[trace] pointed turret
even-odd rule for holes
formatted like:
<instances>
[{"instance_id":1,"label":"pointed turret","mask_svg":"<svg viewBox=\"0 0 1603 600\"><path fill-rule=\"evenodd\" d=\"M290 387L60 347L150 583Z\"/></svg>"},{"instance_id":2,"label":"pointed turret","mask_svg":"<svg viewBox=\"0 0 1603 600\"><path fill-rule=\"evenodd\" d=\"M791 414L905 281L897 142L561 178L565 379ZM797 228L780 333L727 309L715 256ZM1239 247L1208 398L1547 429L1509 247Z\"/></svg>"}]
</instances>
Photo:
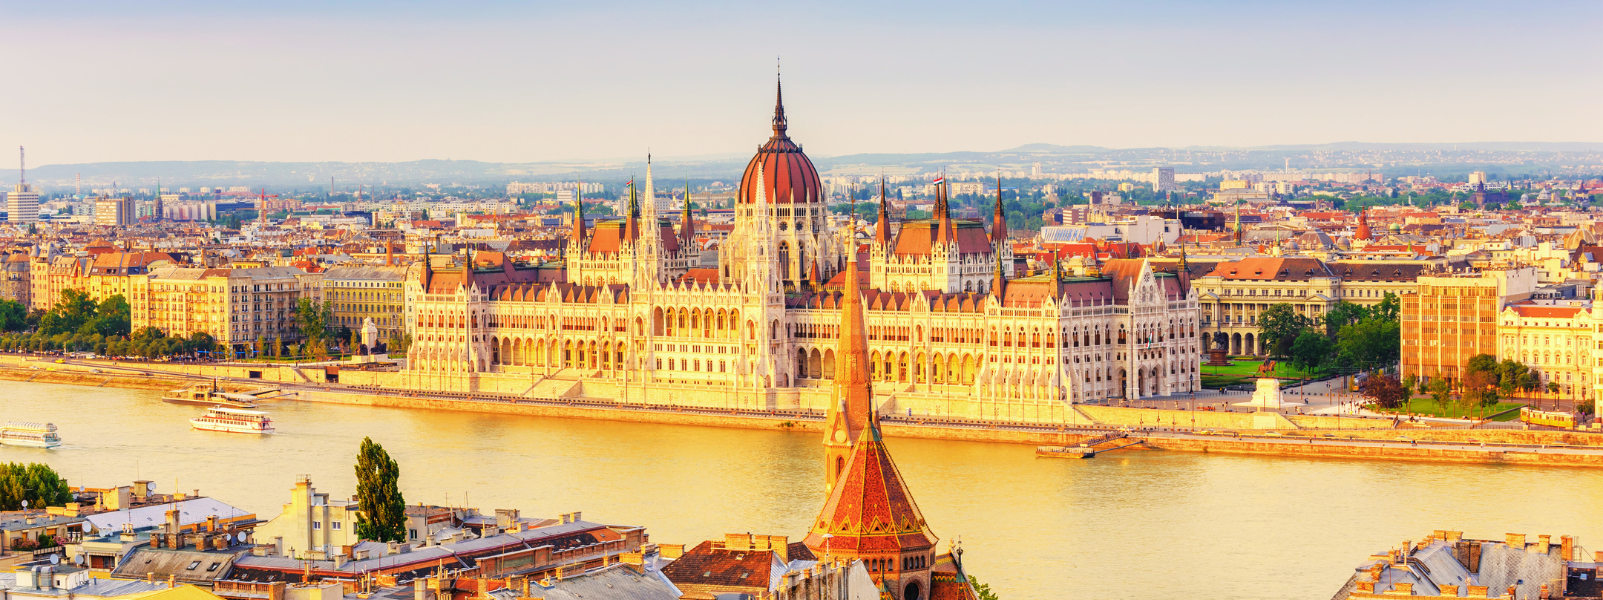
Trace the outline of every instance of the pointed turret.
<instances>
[{"instance_id":1,"label":"pointed turret","mask_svg":"<svg viewBox=\"0 0 1603 600\"><path fill-rule=\"evenodd\" d=\"M1358 219L1359 224L1356 232L1355 239L1360 240L1373 240L1372 232L1367 219L1367 211L1365 210L1360 212Z\"/></svg>"},{"instance_id":2,"label":"pointed turret","mask_svg":"<svg viewBox=\"0 0 1603 600\"><path fill-rule=\"evenodd\" d=\"M993 248L993 252L996 258L996 263L993 275L992 289L992 293L1000 300L1003 296L1005 289L1006 281L1003 257L1000 244L995 244Z\"/></svg>"},{"instance_id":3,"label":"pointed turret","mask_svg":"<svg viewBox=\"0 0 1603 600\"><path fill-rule=\"evenodd\" d=\"M1180 254L1179 267L1177 275L1180 282L1180 290L1182 298L1188 296L1191 286L1191 275L1189 271L1189 265L1186 254L1184 242L1181 243Z\"/></svg>"},{"instance_id":4,"label":"pointed turret","mask_svg":"<svg viewBox=\"0 0 1603 600\"><path fill-rule=\"evenodd\" d=\"M875 236L876 243L882 246L887 246L890 242L890 228L885 183L883 176L880 186L880 198L878 210L878 221L876 225Z\"/></svg>"},{"instance_id":5,"label":"pointed turret","mask_svg":"<svg viewBox=\"0 0 1603 600\"><path fill-rule=\"evenodd\" d=\"M629 199L623 239L626 243L638 238L640 229L637 221L640 212L638 200L636 194L636 190L632 177L629 183Z\"/></svg>"},{"instance_id":6,"label":"pointed turret","mask_svg":"<svg viewBox=\"0 0 1603 600\"><path fill-rule=\"evenodd\" d=\"M680 232L680 246L683 252L690 252L694 245L694 239L695 231L691 203L691 193L689 185L687 181L685 191L683 212L682 214Z\"/></svg>"},{"instance_id":7,"label":"pointed turret","mask_svg":"<svg viewBox=\"0 0 1603 600\"><path fill-rule=\"evenodd\" d=\"M993 222L992 239L993 243L998 245L1006 242L1008 231L1002 197L1002 191L1000 175L998 173L997 180L997 192L995 209L993 217Z\"/></svg>"},{"instance_id":8,"label":"pointed turret","mask_svg":"<svg viewBox=\"0 0 1603 600\"><path fill-rule=\"evenodd\" d=\"M935 208L935 217L938 221L938 226L936 243L950 245L955 243L956 230L950 216L947 188L943 174L941 183L936 187L937 198Z\"/></svg>"},{"instance_id":9,"label":"pointed turret","mask_svg":"<svg viewBox=\"0 0 1603 600\"><path fill-rule=\"evenodd\" d=\"M578 245L581 250L583 249L585 234L582 193L582 181L575 192L574 218L574 225L571 238L573 243Z\"/></svg>"}]
</instances>

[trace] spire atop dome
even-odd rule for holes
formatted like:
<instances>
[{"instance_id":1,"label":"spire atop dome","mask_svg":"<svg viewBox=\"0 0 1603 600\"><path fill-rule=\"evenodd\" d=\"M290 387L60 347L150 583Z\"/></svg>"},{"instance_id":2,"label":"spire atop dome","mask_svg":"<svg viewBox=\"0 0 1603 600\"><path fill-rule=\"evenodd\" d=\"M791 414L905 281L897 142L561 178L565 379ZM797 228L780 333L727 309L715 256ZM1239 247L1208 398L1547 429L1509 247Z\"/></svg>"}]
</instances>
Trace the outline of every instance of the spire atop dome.
<instances>
[{"instance_id":1,"label":"spire atop dome","mask_svg":"<svg viewBox=\"0 0 1603 600\"><path fill-rule=\"evenodd\" d=\"M784 111L782 96L782 80L776 71L776 103L774 116L772 121L773 127L773 137L776 139L787 138L787 123Z\"/></svg>"},{"instance_id":2,"label":"spire atop dome","mask_svg":"<svg viewBox=\"0 0 1603 600\"><path fill-rule=\"evenodd\" d=\"M1006 242L1008 232L1002 196L1002 185L999 171L997 177L997 193L995 209L993 217L993 227L992 234L993 242L1000 244Z\"/></svg>"}]
</instances>

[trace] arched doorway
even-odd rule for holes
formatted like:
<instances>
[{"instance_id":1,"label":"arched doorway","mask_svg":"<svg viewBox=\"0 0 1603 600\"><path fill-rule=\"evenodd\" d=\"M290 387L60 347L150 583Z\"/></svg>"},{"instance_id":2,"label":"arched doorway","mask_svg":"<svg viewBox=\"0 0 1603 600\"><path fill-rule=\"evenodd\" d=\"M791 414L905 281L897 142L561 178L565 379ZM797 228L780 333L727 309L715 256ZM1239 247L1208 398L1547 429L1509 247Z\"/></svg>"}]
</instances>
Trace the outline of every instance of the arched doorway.
<instances>
[{"instance_id":1,"label":"arched doorway","mask_svg":"<svg viewBox=\"0 0 1603 600\"><path fill-rule=\"evenodd\" d=\"M1244 349L1247 354L1257 355L1260 354L1258 347L1255 342L1255 337L1251 332L1244 335Z\"/></svg>"},{"instance_id":2,"label":"arched doorway","mask_svg":"<svg viewBox=\"0 0 1603 600\"><path fill-rule=\"evenodd\" d=\"M918 581L913 581L908 583L904 590L903 600L921 600L922 598L921 594L922 590Z\"/></svg>"},{"instance_id":3,"label":"arched doorway","mask_svg":"<svg viewBox=\"0 0 1603 600\"><path fill-rule=\"evenodd\" d=\"M1124 398L1126 395L1128 387L1127 380L1127 374L1125 370L1121 368L1118 372L1117 379L1118 385L1116 389L1114 390L1116 394L1115 397Z\"/></svg>"}]
</instances>

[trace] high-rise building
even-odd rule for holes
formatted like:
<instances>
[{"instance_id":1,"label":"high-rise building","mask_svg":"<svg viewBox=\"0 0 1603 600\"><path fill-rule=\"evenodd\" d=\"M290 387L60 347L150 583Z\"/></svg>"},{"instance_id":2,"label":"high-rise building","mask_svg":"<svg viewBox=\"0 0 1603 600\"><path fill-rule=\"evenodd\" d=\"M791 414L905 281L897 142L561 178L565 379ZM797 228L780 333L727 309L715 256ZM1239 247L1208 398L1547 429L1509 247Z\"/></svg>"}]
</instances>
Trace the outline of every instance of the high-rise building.
<instances>
[{"instance_id":1,"label":"high-rise building","mask_svg":"<svg viewBox=\"0 0 1603 600\"><path fill-rule=\"evenodd\" d=\"M1157 167L1153 169L1152 178L1155 192L1161 192L1172 191L1177 189L1175 181L1175 170L1171 167Z\"/></svg>"},{"instance_id":2,"label":"high-rise building","mask_svg":"<svg viewBox=\"0 0 1603 600\"><path fill-rule=\"evenodd\" d=\"M32 223L37 222L39 216L38 203L39 194L28 184L24 182L16 185L11 193L6 194L7 221L14 223Z\"/></svg>"},{"instance_id":3,"label":"high-rise building","mask_svg":"<svg viewBox=\"0 0 1603 600\"><path fill-rule=\"evenodd\" d=\"M96 225L109 226L127 226L136 223L136 201L130 196L124 196L120 198L101 198L96 200L94 204L94 221Z\"/></svg>"},{"instance_id":4,"label":"high-rise building","mask_svg":"<svg viewBox=\"0 0 1603 600\"><path fill-rule=\"evenodd\" d=\"M1510 303L1529 299L1537 284L1536 267L1514 267L1500 270L1486 270L1478 273L1448 274L1418 277L1417 295L1402 297L1401 326L1401 361L1403 374L1425 377L1445 377L1453 381L1461 377L1465 363L1473 354L1497 354L1498 314Z\"/></svg>"}]
</instances>

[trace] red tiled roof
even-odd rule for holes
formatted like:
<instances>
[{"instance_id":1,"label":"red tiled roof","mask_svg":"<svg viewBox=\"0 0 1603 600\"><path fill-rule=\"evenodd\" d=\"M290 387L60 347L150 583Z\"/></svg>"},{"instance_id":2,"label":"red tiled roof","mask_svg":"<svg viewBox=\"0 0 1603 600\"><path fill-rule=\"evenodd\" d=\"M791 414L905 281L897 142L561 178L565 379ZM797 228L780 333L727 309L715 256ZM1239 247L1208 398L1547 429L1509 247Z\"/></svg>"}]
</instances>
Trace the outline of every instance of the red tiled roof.
<instances>
[{"instance_id":1,"label":"red tiled roof","mask_svg":"<svg viewBox=\"0 0 1603 600\"><path fill-rule=\"evenodd\" d=\"M1566 307L1523 305L1516 304L1508 306L1522 317L1545 318L1572 318L1582 311L1581 307Z\"/></svg>"},{"instance_id":2,"label":"red tiled roof","mask_svg":"<svg viewBox=\"0 0 1603 600\"><path fill-rule=\"evenodd\" d=\"M1220 276L1227 279L1240 280L1306 280L1313 277L1329 277L1334 275L1326 265L1317 259L1309 258L1290 258L1254 257L1232 262L1223 262L1218 264L1208 276Z\"/></svg>"},{"instance_id":3,"label":"red tiled roof","mask_svg":"<svg viewBox=\"0 0 1603 600\"><path fill-rule=\"evenodd\" d=\"M932 548L936 541L876 430L872 430L856 443L841 475L805 540L807 546L817 552L825 550L825 534L833 535L828 540L828 552L850 556Z\"/></svg>"},{"instance_id":4,"label":"red tiled roof","mask_svg":"<svg viewBox=\"0 0 1603 600\"><path fill-rule=\"evenodd\" d=\"M731 591L754 591L758 593L767 592L775 556L772 550L731 550L714 547L712 541L704 541L663 567L661 573L680 588L695 586L708 587Z\"/></svg>"},{"instance_id":5,"label":"red tiled roof","mask_svg":"<svg viewBox=\"0 0 1603 600\"><path fill-rule=\"evenodd\" d=\"M899 230L893 248L894 254L901 256L926 256L930 254L940 233L939 229L940 221L933 219L905 222ZM955 231L954 235L960 254L991 254L993 250L988 235L978 221L952 221Z\"/></svg>"}]
</instances>

